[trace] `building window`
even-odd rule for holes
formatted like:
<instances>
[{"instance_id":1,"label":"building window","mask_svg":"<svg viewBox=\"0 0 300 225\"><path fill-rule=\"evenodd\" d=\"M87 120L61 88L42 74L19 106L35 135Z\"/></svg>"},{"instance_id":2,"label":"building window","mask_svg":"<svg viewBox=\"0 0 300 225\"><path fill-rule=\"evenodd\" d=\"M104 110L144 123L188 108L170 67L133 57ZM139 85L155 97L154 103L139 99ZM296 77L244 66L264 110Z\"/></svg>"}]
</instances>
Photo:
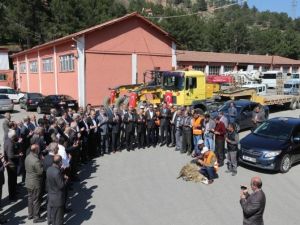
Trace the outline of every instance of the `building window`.
<instances>
[{"instance_id":1,"label":"building window","mask_svg":"<svg viewBox=\"0 0 300 225\"><path fill-rule=\"evenodd\" d=\"M232 70L234 70L234 66L224 66L224 72L234 71Z\"/></svg>"},{"instance_id":2,"label":"building window","mask_svg":"<svg viewBox=\"0 0 300 225\"><path fill-rule=\"evenodd\" d=\"M299 71L298 72L298 67L292 67L292 73L298 73Z\"/></svg>"},{"instance_id":3,"label":"building window","mask_svg":"<svg viewBox=\"0 0 300 225\"><path fill-rule=\"evenodd\" d=\"M42 60L43 72L53 72L53 58L46 58Z\"/></svg>"},{"instance_id":4,"label":"building window","mask_svg":"<svg viewBox=\"0 0 300 225\"><path fill-rule=\"evenodd\" d=\"M262 66L262 72L265 72L269 70L271 68L268 66Z\"/></svg>"},{"instance_id":5,"label":"building window","mask_svg":"<svg viewBox=\"0 0 300 225\"><path fill-rule=\"evenodd\" d=\"M17 65L15 64L13 64L13 68L14 72L17 72Z\"/></svg>"},{"instance_id":6,"label":"building window","mask_svg":"<svg viewBox=\"0 0 300 225\"><path fill-rule=\"evenodd\" d=\"M209 66L209 75L219 75L220 73L220 66Z\"/></svg>"},{"instance_id":7,"label":"building window","mask_svg":"<svg viewBox=\"0 0 300 225\"><path fill-rule=\"evenodd\" d=\"M5 74L0 74L0 81L6 81L7 79L7 75Z\"/></svg>"},{"instance_id":8,"label":"building window","mask_svg":"<svg viewBox=\"0 0 300 225\"><path fill-rule=\"evenodd\" d=\"M74 55L72 54L68 54L70 55L66 55L60 56L60 71L63 72L74 71Z\"/></svg>"},{"instance_id":9,"label":"building window","mask_svg":"<svg viewBox=\"0 0 300 225\"><path fill-rule=\"evenodd\" d=\"M22 63L20 63L20 73L26 73L26 63L24 62Z\"/></svg>"},{"instance_id":10,"label":"building window","mask_svg":"<svg viewBox=\"0 0 300 225\"><path fill-rule=\"evenodd\" d=\"M284 66L282 72L285 73L289 73L289 67Z\"/></svg>"},{"instance_id":11,"label":"building window","mask_svg":"<svg viewBox=\"0 0 300 225\"><path fill-rule=\"evenodd\" d=\"M38 65L37 61L30 61L29 64L29 71L32 73L37 73L38 71Z\"/></svg>"},{"instance_id":12,"label":"building window","mask_svg":"<svg viewBox=\"0 0 300 225\"><path fill-rule=\"evenodd\" d=\"M205 72L205 66L198 65L194 65L193 68L195 70Z\"/></svg>"}]
</instances>

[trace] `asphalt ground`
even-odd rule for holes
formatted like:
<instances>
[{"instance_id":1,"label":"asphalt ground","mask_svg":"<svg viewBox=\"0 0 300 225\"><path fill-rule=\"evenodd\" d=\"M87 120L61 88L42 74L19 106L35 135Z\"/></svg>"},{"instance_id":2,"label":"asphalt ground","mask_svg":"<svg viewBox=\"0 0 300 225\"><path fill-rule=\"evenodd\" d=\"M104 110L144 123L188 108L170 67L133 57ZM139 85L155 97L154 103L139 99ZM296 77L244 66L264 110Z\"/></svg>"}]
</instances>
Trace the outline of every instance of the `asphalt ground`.
<instances>
[{"instance_id":1,"label":"asphalt ground","mask_svg":"<svg viewBox=\"0 0 300 225\"><path fill-rule=\"evenodd\" d=\"M181 168L192 159L188 156L166 147L157 147L129 152L125 151L99 158L81 167L80 177L81 181L74 184L69 194L70 200L68 204L72 211L66 214L65 218L66 224L75 225L79 224L102 225L203 225L237 225L242 224L242 211L239 203L240 183L249 185L251 177L259 175L262 179L267 201L264 217L266 225L299 225L298 215L300 211L300 182L299 178L300 170L300 165L296 165L286 174L275 173L249 168L239 167L237 176L233 177L225 172L224 166L219 171L219 178L211 185L205 185L200 183L186 182L180 179L176 179ZM27 220L27 209L26 190L21 186L18 202L10 203L7 198L7 183L3 187L2 214L10 221L6 224L33 224ZM284 116L299 117L300 110L288 111L272 113L270 117ZM16 106L17 111L12 116L13 120L19 120L27 114ZM240 132L240 138L244 137L249 131ZM3 118L0 114L0 124L2 125ZM3 133L0 128L0 141Z\"/></svg>"}]
</instances>

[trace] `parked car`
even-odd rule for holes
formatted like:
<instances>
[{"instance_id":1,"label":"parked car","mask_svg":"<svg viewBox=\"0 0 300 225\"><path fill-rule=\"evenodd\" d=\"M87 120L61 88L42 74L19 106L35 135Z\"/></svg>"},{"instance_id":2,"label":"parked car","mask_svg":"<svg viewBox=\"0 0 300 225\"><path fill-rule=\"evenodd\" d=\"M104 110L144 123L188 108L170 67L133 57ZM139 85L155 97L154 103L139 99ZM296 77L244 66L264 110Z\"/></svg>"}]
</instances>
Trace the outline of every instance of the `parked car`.
<instances>
[{"instance_id":1,"label":"parked car","mask_svg":"<svg viewBox=\"0 0 300 225\"><path fill-rule=\"evenodd\" d=\"M293 164L300 161L300 119L284 117L285 118L274 118L266 121L257 128L251 133L245 137L240 141L239 162L243 164L246 164L251 166L269 170L279 171L283 173L287 173Z\"/></svg>"},{"instance_id":2,"label":"parked car","mask_svg":"<svg viewBox=\"0 0 300 225\"><path fill-rule=\"evenodd\" d=\"M66 95L51 95L47 96L40 101L37 106L37 113L41 114L42 113L50 114L50 109L54 108L56 109L58 114L60 114L64 111L69 108L71 108L77 111L78 109L78 102L71 97Z\"/></svg>"},{"instance_id":3,"label":"parked car","mask_svg":"<svg viewBox=\"0 0 300 225\"><path fill-rule=\"evenodd\" d=\"M241 130L248 129L253 127L252 116L253 111L255 107L260 106L260 104L249 100L236 100L234 101L228 101L226 102L221 106L219 108L216 112L211 112L212 116L214 116L218 115L218 113L222 111L222 113L223 111L225 116L228 116L228 109L230 105L231 102L234 102L235 106L237 110L236 126L236 130L239 132ZM265 110L265 115L266 119L268 118L269 114L269 109L267 106L263 106L264 112Z\"/></svg>"},{"instance_id":4,"label":"parked car","mask_svg":"<svg viewBox=\"0 0 300 225\"><path fill-rule=\"evenodd\" d=\"M26 93L23 95L25 96L20 99L20 108L22 108L26 110L26 111L31 110L36 110L38 103L44 98L42 94L38 93Z\"/></svg>"},{"instance_id":5,"label":"parked car","mask_svg":"<svg viewBox=\"0 0 300 225\"><path fill-rule=\"evenodd\" d=\"M24 98L24 94L23 93L19 93L15 90L10 87L6 86L0 86L0 93L1 95L5 94L6 95L11 99L12 99L14 103L19 103L19 101L23 96Z\"/></svg>"},{"instance_id":6,"label":"parked car","mask_svg":"<svg viewBox=\"0 0 300 225\"><path fill-rule=\"evenodd\" d=\"M14 109L14 104L12 100L6 95L0 95L0 111L3 112L8 112L6 111L12 112Z\"/></svg>"}]
</instances>

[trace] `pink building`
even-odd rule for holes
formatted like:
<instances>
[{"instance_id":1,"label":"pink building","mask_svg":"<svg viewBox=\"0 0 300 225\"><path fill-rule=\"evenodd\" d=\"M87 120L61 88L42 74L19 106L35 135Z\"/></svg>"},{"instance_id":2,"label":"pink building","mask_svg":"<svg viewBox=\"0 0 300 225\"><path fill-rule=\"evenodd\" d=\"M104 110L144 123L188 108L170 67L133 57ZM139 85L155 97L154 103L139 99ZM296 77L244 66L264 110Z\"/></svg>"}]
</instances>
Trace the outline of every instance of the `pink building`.
<instances>
[{"instance_id":1,"label":"pink building","mask_svg":"<svg viewBox=\"0 0 300 225\"><path fill-rule=\"evenodd\" d=\"M96 105L102 104L103 98L109 94L108 88L124 84L131 84L142 82L144 72L158 67L162 70L170 70L176 66L176 46L175 41L169 34L147 19L136 13L132 13L124 16L70 35L60 38L13 55L13 61L16 72L17 85L22 91L31 92L39 92L45 95L54 94L66 94L71 96L79 101L79 105L83 106L89 103Z\"/></svg>"}]
</instances>

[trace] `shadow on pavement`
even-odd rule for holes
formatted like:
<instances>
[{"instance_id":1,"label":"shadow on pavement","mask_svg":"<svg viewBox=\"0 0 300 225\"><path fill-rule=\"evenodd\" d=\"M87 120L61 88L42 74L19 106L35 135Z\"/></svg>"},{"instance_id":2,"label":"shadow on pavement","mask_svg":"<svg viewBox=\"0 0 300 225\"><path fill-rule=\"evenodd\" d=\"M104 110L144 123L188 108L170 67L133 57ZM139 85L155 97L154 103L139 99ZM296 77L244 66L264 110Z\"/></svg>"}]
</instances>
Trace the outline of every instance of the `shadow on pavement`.
<instances>
[{"instance_id":1,"label":"shadow on pavement","mask_svg":"<svg viewBox=\"0 0 300 225\"><path fill-rule=\"evenodd\" d=\"M92 215L96 205L90 205L90 200L93 196L94 191L99 185L95 185L88 188L86 180L91 179L91 175L96 172L99 165L96 165L96 161L94 160L87 164L82 166L79 174L80 182L74 183L72 186L73 190L69 192L68 203L68 208L71 208L72 211L65 215L65 220L66 224L75 225L79 225L90 219Z\"/></svg>"}]
</instances>

